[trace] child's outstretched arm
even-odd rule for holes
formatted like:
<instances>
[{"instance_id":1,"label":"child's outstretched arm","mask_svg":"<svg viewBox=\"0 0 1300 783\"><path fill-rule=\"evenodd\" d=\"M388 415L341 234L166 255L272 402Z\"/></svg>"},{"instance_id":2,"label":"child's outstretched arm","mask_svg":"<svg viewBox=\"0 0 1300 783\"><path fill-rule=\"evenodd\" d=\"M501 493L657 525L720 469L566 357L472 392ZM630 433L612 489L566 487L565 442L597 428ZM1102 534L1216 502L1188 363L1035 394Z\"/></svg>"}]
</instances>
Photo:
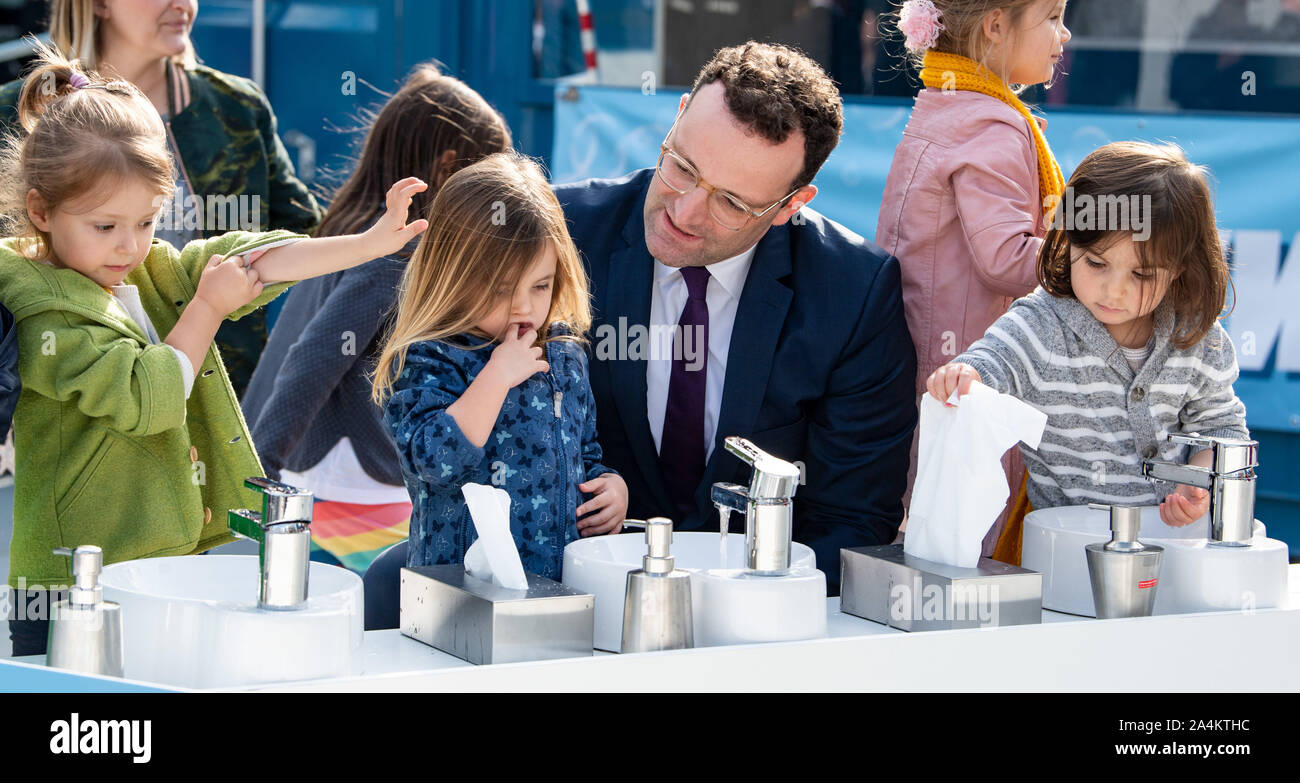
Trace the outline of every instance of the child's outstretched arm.
<instances>
[{"instance_id":1,"label":"child's outstretched arm","mask_svg":"<svg viewBox=\"0 0 1300 783\"><path fill-rule=\"evenodd\" d=\"M264 284L302 280L339 271L401 250L408 242L427 228L428 221L422 218L406 223L413 195L426 189L428 185L414 176L395 183L386 194L386 212L372 227L360 234L306 239L268 250L250 263Z\"/></svg>"},{"instance_id":2,"label":"child's outstretched arm","mask_svg":"<svg viewBox=\"0 0 1300 783\"><path fill-rule=\"evenodd\" d=\"M1037 308L1025 300L1019 300L986 330L985 334L951 362L933 373L927 383L928 390L944 403L955 388L961 397L968 392L971 382L979 382L998 392L1022 399L1037 377L1037 372L1030 364L1037 355L1040 359L1045 349L1037 342L1035 331L1049 332L1052 326Z\"/></svg>"},{"instance_id":3,"label":"child's outstretched arm","mask_svg":"<svg viewBox=\"0 0 1300 783\"><path fill-rule=\"evenodd\" d=\"M1184 432L1197 432L1206 436L1245 439L1249 437L1245 416L1245 407L1232 388L1240 373L1231 340L1220 325L1216 324L1202 343L1202 353L1194 367L1193 381L1199 388L1184 405L1180 418ZM1176 491L1168 495L1160 505L1161 519L1168 525L1178 527L1193 523L1208 511L1209 497L1207 490L1180 484ZM1187 464L1202 467L1211 467L1213 452L1207 449L1191 455Z\"/></svg>"},{"instance_id":4,"label":"child's outstretched arm","mask_svg":"<svg viewBox=\"0 0 1300 783\"><path fill-rule=\"evenodd\" d=\"M261 294L263 286L256 271L245 267L239 256L224 260L214 254L202 272L195 297L188 303L177 322L163 342L182 352L191 362L191 371L196 372L203 362L219 327L226 316L255 299Z\"/></svg>"}]
</instances>

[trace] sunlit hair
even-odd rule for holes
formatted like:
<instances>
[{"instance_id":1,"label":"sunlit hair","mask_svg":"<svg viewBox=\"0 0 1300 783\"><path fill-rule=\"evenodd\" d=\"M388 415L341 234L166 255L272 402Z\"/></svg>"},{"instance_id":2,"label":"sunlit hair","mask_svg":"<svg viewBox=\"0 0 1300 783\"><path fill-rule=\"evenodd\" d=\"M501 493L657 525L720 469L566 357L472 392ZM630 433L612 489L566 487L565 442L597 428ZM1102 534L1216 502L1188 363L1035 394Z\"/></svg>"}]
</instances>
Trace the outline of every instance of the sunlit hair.
<instances>
[{"instance_id":1,"label":"sunlit hair","mask_svg":"<svg viewBox=\"0 0 1300 783\"><path fill-rule=\"evenodd\" d=\"M509 150L512 139L503 119L481 96L458 79L442 74L434 63L417 65L398 92L373 116L360 156L348 179L338 190L315 236L333 236L363 232L381 216L385 206L385 194L392 183L414 174L429 183L429 189L413 197L410 214L431 217L428 210L441 185L457 171L493 153ZM444 153L453 155L444 163Z\"/></svg>"},{"instance_id":2,"label":"sunlit hair","mask_svg":"<svg viewBox=\"0 0 1300 783\"><path fill-rule=\"evenodd\" d=\"M100 39L99 20L94 11L95 0L51 0L50 6L49 25L51 43L69 58L78 60L89 69L99 69L99 51L102 46ZM185 51L170 58L174 63L188 68L196 65L197 59L193 44L187 37Z\"/></svg>"},{"instance_id":3,"label":"sunlit hair","mask_svg":"<svg viewBox=\"0 0 1300 783\"><path fill-rule=\"evenodd\" d=\"M106 199L123 182L134 178L158 194L158 207L174 192L174 175L163 124L147 98L131 83L119 80L108 81L68 60L55 48L35 43L37 59L25 80L18 103L18 119L24 133L8 134L0 158L0 222L5 233L32 238L30 253L34 258L44 258L49 252L49 237L33 225L26 211L27 191L36 190L48 210L87 194L103 193ZM89 83L81 88L73 87L74 73Z\"/></svg>"},{"instance_id":4,"label":"sunlit hair","mask_svg":"<svg viewBox=\"0 0 1300 783\"><path fill-rule=\"evenodd\" d=\"M1157 145L1139 142L1115 142L1095 150L1079 164L1066 186L1076 201L1085 195L1095 201L1103 197L1150 198L1149 212L1145 217L1150 236L1133 244L1142 269L1149 272L1163 269L1173 277L1164 299L1172 304L1176 319L1172 341L1176 348L1188 349L1204 338L1224 311L1229 276L1205 168L1189 162L1180 148L1171 144ZM1048 293L1058 297L1075 297L1071 282L1074 249L1102 253L1133 231L1069 229L1070 221L1053 219L1038 258L1038 281ZM1064 209L1064 200L1056 209Z\"/></svg>"},{"instance_id":5,"label":"sunlit hair","mask_svg":"<svg viewBox=\"0 0 1300 783\"><path fill-rule=\"evenodd\" d=\"M491 155L449 177L430 206L431 223L406 267L400 289L398 309L377 362L373 382L373 399L382 405L402 371L408 347L423 341L448 341L471 330L501 303L496 295L499 288L513 293L522 277L548 246L554 249L557 261L550 313L536 329L543 339L584 340L591 323L587 278L574 244L568 233L562 209L537 163L513 151ZM548 337L551 324L566 323L572 335Z\"/></svg>"},{"instance_id":6,"label":"sunlit hair","mask_svg":"<svg viewBox=\"0 0 1300 783\"><path fill-rule=\"evenodd\" d=\"M1042 21L1034 18L1025 19L1026 11L1041 0L931 0L940 12L943 28L931 51L960 55L985 65L994 45L984 33L983 22L986 16L995 10L1001 9L1008 19L1012 32L1009 46L1014 49L1021 28ZM899 14L894 12L882 19L882 29L885 35L901 41L904 35L898 28ZM924 52L909 53L908 59L918 71L923 67ZM1010 85L1015 93L1021 93L1029 85ZM1005 74L996 74L1001 78L1005 78Z\"/></svg>"}]
</instances>

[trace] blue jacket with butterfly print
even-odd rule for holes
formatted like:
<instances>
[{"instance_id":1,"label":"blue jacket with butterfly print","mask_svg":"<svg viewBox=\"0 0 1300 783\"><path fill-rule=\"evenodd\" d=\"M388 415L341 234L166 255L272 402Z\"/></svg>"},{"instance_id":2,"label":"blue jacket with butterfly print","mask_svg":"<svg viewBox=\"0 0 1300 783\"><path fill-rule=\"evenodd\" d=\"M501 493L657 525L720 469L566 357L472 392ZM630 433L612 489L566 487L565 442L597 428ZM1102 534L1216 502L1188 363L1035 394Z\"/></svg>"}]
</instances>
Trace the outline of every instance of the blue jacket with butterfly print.
<instances>
[{"instance_id":1,"label":"blue jacket with butterfly print","mask_svg":"<svg viewBox=\"0 0 1300 783\"><path fill-rule=\"evenodd\" d=\"M611 470L600 463L602 452L596 438L596 410L589 384L586 353L581 343L554 339L544 346L550 372L535 374L508 392L493 430L482 449L470 443L446 409L460 397L489 360L496 346L478 337L463 335L450 341L427 341L411 345L385 408L385 420L394 435L402 471L412 502L408 566L460 563L477 536L461 488L467 482L501 487L511 494L510 528L526 571L559 580L565 545L579 538L576 522L576 507L585 501L576 486ZM550 334L566 333L563 325L554 325Z\"/></svg>"}]
</instances>

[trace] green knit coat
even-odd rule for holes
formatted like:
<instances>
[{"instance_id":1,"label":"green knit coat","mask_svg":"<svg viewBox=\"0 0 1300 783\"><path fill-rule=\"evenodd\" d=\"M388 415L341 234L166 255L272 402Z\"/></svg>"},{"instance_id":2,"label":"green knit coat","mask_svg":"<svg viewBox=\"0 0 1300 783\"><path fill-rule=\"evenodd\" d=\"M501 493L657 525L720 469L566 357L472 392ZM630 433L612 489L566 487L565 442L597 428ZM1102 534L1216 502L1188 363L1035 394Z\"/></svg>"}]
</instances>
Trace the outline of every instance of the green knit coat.
<instances>
[{"instance_id":1,"label":"green knit coat","mask_svg":"<svg viewBox=\"0 0 1300 783\"><path fill-rule=\"evenodd\" d=\"M16 316L22 389L14 419L16 457L14 519L8 583L15 588L37 589L70 584L70 558L54 556L53 548L93 544L103 548L105 564L138 558L196 553L234 540L226 525L228 509L260 507L259 495L243 487L244 478L264 474L216 345L210 347L186 400L181 366L170 346L153 344L109 292L78 272L27 259L17 251L19 239L0 240L0 302ZM156 240L145 259L123 282L137 286L143 307L161 338L169 333L195 294L202 270L213 254L232 255L298 236L284 230L264 233L235 232L189 243L182 251ZM256 301L229 316L234 321L272 300L292 283L268 285Z\"/></svg>"},{"instance_id":2,"label":"green knit coat","mask_svg":"<svg viewBox=\"0 0 1300 783\"><path fill-rule=\"evenodd\" d=\"M184 70L192 101L168 122L179 154L176 164L197 198L259 197L260 209L253 217L258 221L255 230L282 229L306 234L315 230L322 214L312 194L295 174L292 162L278 135L276 118L264 93L252 81L200 65ZM242 395L269 336L264 310L258 310L237 323L224 323L215 340L223 352L234 388ZM0 131L21 133L16 110L22 82L16 81L0 86ZM204 239L245 226L205 225L198 227Z\"/></svg>"}]
</instances>

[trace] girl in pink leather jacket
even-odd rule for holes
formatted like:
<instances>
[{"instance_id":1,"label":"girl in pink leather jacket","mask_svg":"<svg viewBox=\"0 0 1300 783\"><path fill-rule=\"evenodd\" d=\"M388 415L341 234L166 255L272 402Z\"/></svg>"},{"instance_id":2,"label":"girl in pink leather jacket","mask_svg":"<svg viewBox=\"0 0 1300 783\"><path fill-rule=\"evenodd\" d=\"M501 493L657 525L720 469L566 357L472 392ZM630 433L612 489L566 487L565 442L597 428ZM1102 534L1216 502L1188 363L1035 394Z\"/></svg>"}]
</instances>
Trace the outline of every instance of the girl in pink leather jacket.
<instances>
[{"instance_id":1,"label":"girl in pink leather jacket","mask_svg":"<svg viewBox=\"0 0 1300 783\"><path fill-rule=\"evenodd\" d=\"M1065 0L906 0L896 22L919 66L925 88L919 93L886 182L874 241L900 260L906 318L917 352L916 393L924 394L926 377L977 341L1015 298L1028 294L1036 285L1035 262L1046 231L1047 216L1064 190L1063 178L1043 135L1043 125L1016 96L1022 87L1051 81L1070 33L1063 25ZM1020 489L1024 471L1013 451L1007 460L1009 487ZM1002 526L1000 519L984 544L988 555ZM916 472L916 445L914 440L908 494Z\"/></svg>"}]
</instances>

